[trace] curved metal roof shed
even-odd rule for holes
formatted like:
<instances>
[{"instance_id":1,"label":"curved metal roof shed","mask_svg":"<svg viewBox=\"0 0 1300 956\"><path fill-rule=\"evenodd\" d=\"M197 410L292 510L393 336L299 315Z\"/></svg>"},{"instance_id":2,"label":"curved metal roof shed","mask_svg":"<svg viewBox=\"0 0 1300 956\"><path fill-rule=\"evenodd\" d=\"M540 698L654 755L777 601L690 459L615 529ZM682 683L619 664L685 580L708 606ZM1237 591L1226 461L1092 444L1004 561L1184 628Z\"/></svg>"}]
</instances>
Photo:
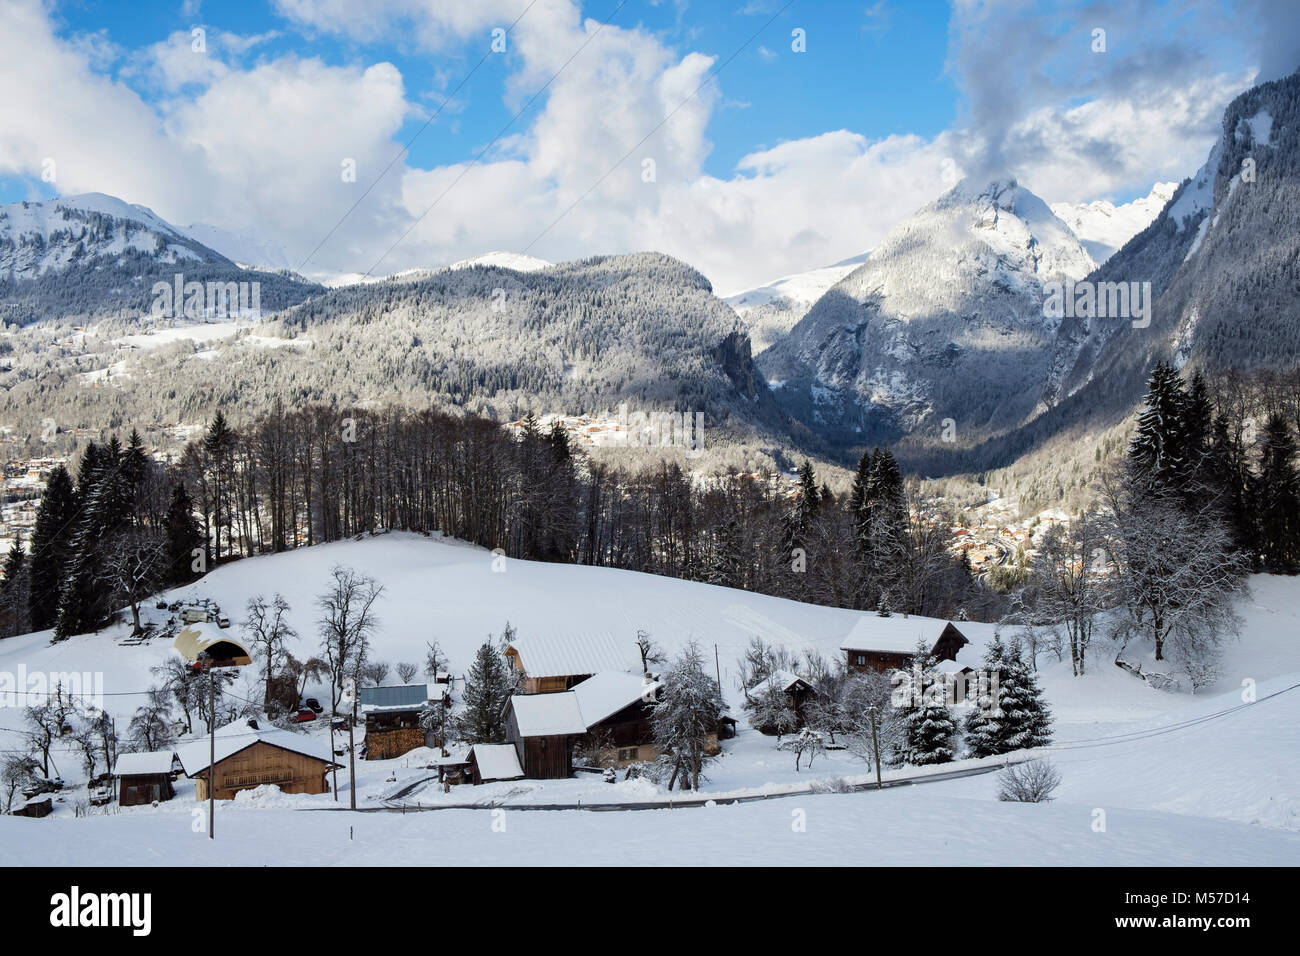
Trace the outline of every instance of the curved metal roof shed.
<instances>
[{"instance_id":1,"label":"curved metal roof shed","mask_svg":"<svg viewBox=\"0 0 1300 956\"><path fill-rule=\"evenodd\" d=\"M175 638L173 646L189 663L197 663L202 652L207 651L214 667L242 666L251 664L251 655L248 649L238 641L228 636L226 632L210 624L201 622L188 625Z\"/></svg>"}]
</instances>

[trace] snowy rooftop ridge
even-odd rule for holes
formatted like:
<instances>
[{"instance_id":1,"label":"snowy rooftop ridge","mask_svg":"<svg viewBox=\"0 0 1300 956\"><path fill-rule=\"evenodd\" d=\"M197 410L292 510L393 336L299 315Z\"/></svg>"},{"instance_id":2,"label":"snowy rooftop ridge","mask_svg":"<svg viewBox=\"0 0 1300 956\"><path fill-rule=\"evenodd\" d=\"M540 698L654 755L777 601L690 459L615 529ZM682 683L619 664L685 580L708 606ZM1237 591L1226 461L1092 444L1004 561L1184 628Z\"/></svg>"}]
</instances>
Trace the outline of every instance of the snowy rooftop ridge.
<instances>
[{"instance_id":1,"label":"snowy rooftop ridge","mask_svg":"<svg viewBox=\"0 0 1300 956\"><path fill-rule=\"evenodd\" d=\"M170 774L175 754L172 750L133 753L125 753L118 755L114 770L115 776L148 775Z\"/></svg>"},{"instance_id":2,"label":"snowy rooftop ridge","mask_svg":"<svg viewBox=\"0 0 1300 956\"><path fill-rule=\"evenodd\" d=\"M528 676L538 678L596 674L601 671L634 671L639 674L641 667L640 655L636 643L632 638L618 639L608 632L568 632L530 636L517 639L510 644L508 650L513 649Z\"/></svg>"},{"instance_id":3,"label":"snowy rooftop ridge","mask_svg":"<svg viewBox=\"0 0 1300 956\"><path fill-rule=\"evenodd\" d=\"M291 752L300 754L333 764L333 756L324 745L304 735L274 728L256 728L251 721L240 719L216 729L215 734L215 762L220 762L239 752L260 742ZM187 776L192 777L208 768L211 743L207 737L201 737L178 748L177 753Z\"/></svg>"},{"instance_id":4,"label":"snowy rooftop ridge","mask_svg":"<svg viewBox=\"0 0 1300 956\"><path fill-rule=\"evenodd\" d=\"M840 644L840 649L847 651L877 651L893 653L910 653L914 651L919 640L923 640L931 649L952 622L946 620L910 615L892 614L886 618L872 612L861 616Z\"/></svg>"},{"instance_id":5,"label":"snowy rooftop ridge","mask_svg":"<svg viewBox=\"0 0 1300 956\"><path fill-rule=\"evenodd\" d=\"M606 671L594 675L566 692L517 695L509 699L520 735L524 737L581 734L641 700L653 700L660 683L653 680L647 681L643 676L621 671Z\"/></svg>"}]
</instances>

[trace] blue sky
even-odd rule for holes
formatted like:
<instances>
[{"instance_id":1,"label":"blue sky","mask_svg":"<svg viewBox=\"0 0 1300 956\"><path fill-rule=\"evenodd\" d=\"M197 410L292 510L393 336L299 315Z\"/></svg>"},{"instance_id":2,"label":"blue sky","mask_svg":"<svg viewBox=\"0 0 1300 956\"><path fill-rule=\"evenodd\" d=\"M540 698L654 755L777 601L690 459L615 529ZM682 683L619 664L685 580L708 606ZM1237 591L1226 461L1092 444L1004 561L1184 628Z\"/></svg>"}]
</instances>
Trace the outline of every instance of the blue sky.
<instances>
[{"instance_id":1,"label":"blue sky","mask_svg":"<svg viewBox=\"0 0 1300 956\"><path fill-rule=\"evenodd\" d=\"M98 190L149 206L175 223L203 222L266 236L298 264L333 226L339 229L303 266L307 272L390 271L505 248L553 259L653 247L691 260L724 290L840 259L870 247L888 227L951 185L950 175L1015 175L1048 200L1134 199L1156 182L1189 176L1205 155L1227 100L1294 53L1295 25L1286 2L1053 3L903 0L684 2L537 0L378 0L362 5L341 0L66 2L3 0L17 14L0 24L0 72L14 109L0 121L0 202ZM503 54L488 54L492 30L518 18ZM472 169L465 168L543 86L545 90ZM338 184L339 163L354 160L357 182ZM420 134L425 122L472 70L469 80ZM1106 28L1106 51L1093 50L1092 29ZM193 28L205 30L202 54L190 49ZM686 96L719 66L718 78L695 97ZM414 136L411 148L386 175L378 174ZM790 48L796 27L806 34L806 52ZM641 175L647 158L657 165L653 184ZM41 177L50 159L59 171L52 183ZM664 126L641 148L635 144L658 123Z\"/></svg>"}]
</instances>

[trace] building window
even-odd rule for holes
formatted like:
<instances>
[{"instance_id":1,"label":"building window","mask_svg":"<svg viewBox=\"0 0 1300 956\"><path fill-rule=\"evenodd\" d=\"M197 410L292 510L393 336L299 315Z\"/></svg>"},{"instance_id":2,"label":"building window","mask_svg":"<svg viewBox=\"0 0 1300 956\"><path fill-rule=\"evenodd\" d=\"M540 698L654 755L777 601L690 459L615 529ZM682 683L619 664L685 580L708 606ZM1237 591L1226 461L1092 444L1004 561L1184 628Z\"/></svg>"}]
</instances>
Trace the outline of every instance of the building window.
<instances>
[{"instance_id":1,"label":"building window","mask_svg":"<svg viewBox=\"0 0 1300 956\"><path fill-rule=\"evenodd\" d=\"M635 747L630 748L623 748L618 751L618 759L621 761L629 761L637 759L639 748Z\"/></svg>"},{"instance_id":2,"label":"building window","mask_svg":"<svg viewBox=\"0 0 1300 956\"><path fill-rule=\"evenodd\" d=\"M856 664L859 666L865 666L867 663L867 655L863 654L857 654L856 657Z\"/></svg>"}]
</instances>

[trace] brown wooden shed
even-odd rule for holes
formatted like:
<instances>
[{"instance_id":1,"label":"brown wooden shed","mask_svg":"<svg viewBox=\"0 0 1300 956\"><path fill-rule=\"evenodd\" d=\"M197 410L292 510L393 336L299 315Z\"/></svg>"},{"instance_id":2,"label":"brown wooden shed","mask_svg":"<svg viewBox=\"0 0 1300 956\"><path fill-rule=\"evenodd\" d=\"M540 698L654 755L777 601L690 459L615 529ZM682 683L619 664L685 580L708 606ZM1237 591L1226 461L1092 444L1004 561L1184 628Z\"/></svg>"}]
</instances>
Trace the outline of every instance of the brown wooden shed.
<instances>
[{"instance_id":1,"label":"brown wooden shed","mask_svg":"<svg viewBox=\"0 0 1300 956\"><path fill-rule=\"evenodd\" d=\"M277 785L284 793L321 794L329 791L327 773L337 765L325 745L305 735L277 729L260 729L255 720L237 720L216 730L215 799L232 799L239 791L269 784ZM209 740L204 736L182 747L178 753L187 776L196 780L196 796L200 801L208 799Z\"/></svg>"},{"instance_id":2,"label":"brown wooden shed","mask_svg":"<svg viewBox=\"0 0 1300 956\"><path fill-rule=\"evenodd\" d=\"M120 806L146 805L172 799L175 793L172 783L172 767L175 753L170 751L162 751L120 754L117 759L114 772L118 780L118 801Z\"/></svg>"}]
</instances>

